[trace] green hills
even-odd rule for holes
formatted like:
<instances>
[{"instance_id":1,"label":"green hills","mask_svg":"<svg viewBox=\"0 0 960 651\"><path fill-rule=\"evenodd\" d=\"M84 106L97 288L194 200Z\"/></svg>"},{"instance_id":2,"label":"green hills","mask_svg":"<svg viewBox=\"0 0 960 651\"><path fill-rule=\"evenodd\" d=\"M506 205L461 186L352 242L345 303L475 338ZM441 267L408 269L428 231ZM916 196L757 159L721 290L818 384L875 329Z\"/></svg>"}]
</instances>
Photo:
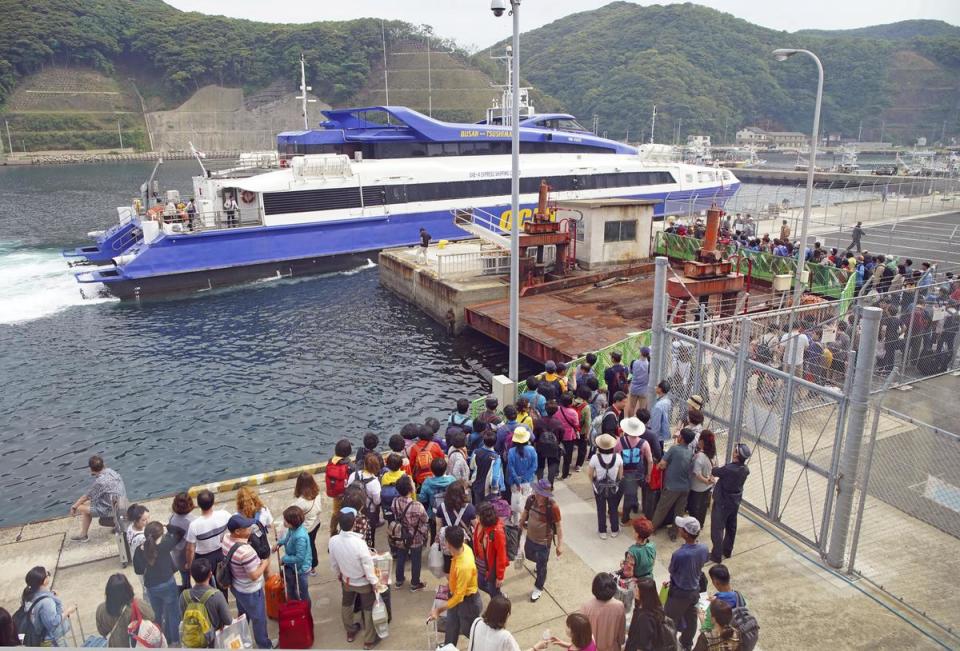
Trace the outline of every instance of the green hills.
<instances>
[{"instance_id":1,"label":"green hills","mask_svg":"<svg viewBox=\"0 0 960 651\"><path fill-rule=\"evenodd\" d=\"M249 97L285 97L297 91L299 53L304 53L313 94L326 104L340 106L383 103L385 75L389 78L390 103L405 104L443 119L478 120L495 94L488 84L504 75L489 59L490 50L502 54L504 42L470 57L454 43L433 35L429 27L374 19L298 24L270 24L181 11L157 0L0 0L0 111L26 150L113 147L122 135L125 146L142 149L167 140L150 131L151 115L176 109L202 89L208 96L218 88L243 89L247 99L237 97L235 105L250 104ZM809 130L816 79L813 63L800 57L778 64L769 53L775 47L805 47L820 54L826 70L823 131L855 137L862 126L862 138L908 144L921 135L932 141L960 134L960 28L938 21L912 21L840 31L809 30L793 33L765 29L725 13L692 4L642 7L629 2L616 2L596 10L572 15L521 35L521 63L524 82L531 85L538 110L568 110L588 125L596 114L600 131L617 138L648 139L651 108L657 104L657 141L685 140L688 133L707 133L717 142L732 142L736 130L750 123L772 129ZM271 109L256 105L244 123L250 132L272 130L275 124L255 121ZM187 134L192 127L176 117L164 122ZM384 41L388 55L384 72Z\"/></svg>"},{"instance_id":2,"label":"green hills","mask_svg":"<svg viewBox=\"0 0 960 651\"><path fill-rule=\"evenodd\" d=\"M777 47L808 48L819 55L826 71L822 131L856 138L862 122L864 140L889 140L910 145L916 137L960 136L960 28L940 21L913 21L842 31L781 32L757 26L735 16L693 4L641 6L627 2L614 2L599 9L569 16L521 35L521 71L526 79L558 100L586 123L597 114L600 130L613 137L648 138L652 105L657 104L656 141L686 140L686 134L703 133L713 136L714 142L733 141L736 130L750 124L771 128L809 132L816 87L816 71L812 61L802 56L778 63L769 53ZM474 56L479 63L489 55L489 49Z\"/></svg>"}]
</instances>

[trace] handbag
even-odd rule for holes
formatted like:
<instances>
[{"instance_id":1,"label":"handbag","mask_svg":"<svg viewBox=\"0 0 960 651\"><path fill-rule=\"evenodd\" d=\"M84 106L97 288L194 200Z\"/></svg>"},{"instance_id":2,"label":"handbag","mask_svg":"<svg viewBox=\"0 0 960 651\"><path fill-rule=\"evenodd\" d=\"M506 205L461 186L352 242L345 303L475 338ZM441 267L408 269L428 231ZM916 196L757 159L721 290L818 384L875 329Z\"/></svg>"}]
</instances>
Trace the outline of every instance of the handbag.
<instances>
[{"instance_id":1,"label":"handbag","mask_svg":"<svg viewBox=\"0 0 960 651\"><path fill-rule=\"evenodd\" d=\"M427 566L428 570L437 578L443 578L444 574L444 558L439 539L433 544L431 545L428 553Z\"/></svg>"},{"instance_id":2,"label":"handbag","mask_svg":"<svg viewBox=\"0 0 960 651\"><path fill-rule=\"evenodd\" d=\"M240 615L240 616L215 634L215 648L236 650L250 648L254 646L252 637L246 615Z\"/></svg>"},{"instance_id":3,"label":"handbag","mask_svg":"<svg viewBox=\"0 0 960 651\"><path fill-rule=\"evenodd\" d=\"M652 469L648 486L650 490L661 490L663 483L663 472L656 463Z\"/></svg>"}]
</instances>

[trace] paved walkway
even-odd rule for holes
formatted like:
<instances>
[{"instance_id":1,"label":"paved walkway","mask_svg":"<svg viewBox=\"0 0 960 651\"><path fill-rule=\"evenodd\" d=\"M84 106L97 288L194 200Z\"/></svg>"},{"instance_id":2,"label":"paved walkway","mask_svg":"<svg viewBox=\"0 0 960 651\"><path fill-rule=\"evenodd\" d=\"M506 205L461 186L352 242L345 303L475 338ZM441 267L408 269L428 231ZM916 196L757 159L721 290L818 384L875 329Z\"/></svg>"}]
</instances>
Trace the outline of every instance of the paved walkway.
<instances>
[{"instance_id":1,"label":"paved walkway","mask_svg":"<svg viewBox=\"0 0 960 651\"><path fill-rule=\"evenodd\" d=\"M735 556L728 561L736 587L745 593L761 624L762 649L834 648L939 648L891 609L895 604L881 605L882 595L868 595L797 551L780 535L742 517ZM556 487L563 514L566 554L551 557L546 593L536 605L528 600L533 581L529 566L524 571L508 570L503 592L513 601L513 612L508 626L524 649L539 639L544 629L563 635L565 617L590 597L589 586L596 571L614 571L631 541L627 532L602 542L596 535L595 513L585 472ZM26 570L40 563L53 573L53 586L66 604L79 604L83 633L94 633L94 610L103 598L103 586L111 573L123 572L138 586L131 567L121 569L111 533L95 529L88 544L71 543L67 538L77 528L73 518L66 518L0 530L0 603L11 612L16 606ZM428 590L411 594L405 589L393 590L394 615L389 637L380 645L385 649L427 649L428 639L425 621L438 580L427 573ZM318 576L310 580L316 628L315 648L360 648L360 641L347 645L339 619L339 592L323 551ZM292 483L282 482L262 487L262 496L275 515L292 500ZM655 575L658 580L666 580L670 552L677 547L661 532L655 538L659 551ZM152 500L146 503L159 520L167 520L170 500ZM233 504L233 492L220 497L224 504ZM328 537L321 535L317 545L325 550ZM276 624L271 621L270 633L276 639ZM468 648L462 638L460 648Z\"/></svg>"}]
</instances>

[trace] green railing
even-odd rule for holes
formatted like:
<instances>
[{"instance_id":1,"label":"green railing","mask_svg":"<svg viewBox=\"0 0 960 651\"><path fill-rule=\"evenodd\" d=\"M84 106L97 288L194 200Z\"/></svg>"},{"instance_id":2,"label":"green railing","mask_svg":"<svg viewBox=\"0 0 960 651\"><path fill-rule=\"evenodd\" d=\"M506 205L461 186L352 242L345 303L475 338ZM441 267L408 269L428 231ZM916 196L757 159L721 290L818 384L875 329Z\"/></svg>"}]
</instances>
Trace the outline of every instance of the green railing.
<instances>
[{"instance_id":1,"label":"green railing","mask_svg":"<svg viewBox=\"0 0 960 651\"><path fill-rule=\"evenodd\" d=\"M602 386L604 371L613 364L610 354L615 351L619 351L622 356L623 363L628 364L640 356L640 349L645 346L650 346L651 336L651 330L645 330L631 335L626 338L597 351L598 360L593 369L595 374L600 380ZM484 398L478 398L471 403L471 413L474 418L484 409ZM579 366L586 358L581 357L568 362L568 376L575 374ZM526 380L522 379L518 384L517 391L518 395L526 390Z\"/></svg>"},{"instance_id":2,"label":"green railing","mask_svg":"<svg viewBox=\"0 0 960 651\"><path fill-rule=\"evenodd\" d=\"M796 275L796 261L793 257L776 256L770 253L749 251L744 249L736 251L728 245L722 245L721 249L725 256L740 255L752 263L751 277L771 283L775 275ZM832 266L807 262L806 267L810 275L810 290L815 293L837 299L841 298L848 284L848 273ZM657 254L680 260L694 260L698 251L702 245L702 240L663 232L657 232L654 249ZM747 271L741 267L742 272Z\"/></svg>"},{"instance_id":3,"label":"green railing","mask_svg":"<svg viewBox=\"0 0 960 651\"><path fill-rule=\"evenodd\" d=\"M842 292L841 292L839 309L841 317L845 316L849 308L856 296L856 278L855 274L850 274L850 275Z\"/></svg>"}]
</instances>

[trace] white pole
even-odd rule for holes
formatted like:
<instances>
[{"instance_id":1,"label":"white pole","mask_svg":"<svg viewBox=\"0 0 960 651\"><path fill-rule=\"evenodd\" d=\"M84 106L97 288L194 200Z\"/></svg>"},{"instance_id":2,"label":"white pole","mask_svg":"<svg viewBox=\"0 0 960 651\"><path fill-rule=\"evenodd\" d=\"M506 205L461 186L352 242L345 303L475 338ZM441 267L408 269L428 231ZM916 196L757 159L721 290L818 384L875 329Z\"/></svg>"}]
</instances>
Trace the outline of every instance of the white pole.
<instances>
[{"instance_id":1,"label":"white pole","mask_svg":"<svg viewBox=\"0 0 960 651\"><path fill-rule=\"evenodd\" d=\"M390 106L389 96L388 75L388 61L387 56L385 36L384 21L381 19L381 31L383 51L384 71L385 101L385 105Z\"/></svg>"},{"instance_id":2,"label":"white pole","mask_svg":"<svg viewBox=\"0 0 960 651\"><path fill-rule=\"evenodd\" d=\"M118 133L120 144L120 149L123 150L123 144L121 127L120 123L120 119L118 117L117 123L118 129Z\"/></svg>"},{"instance_id":3,"label":"white pole","mask_svg":"<svg viewBox=\"0 0 960 651\"><path fill-rule=\"evenodd\" d=\"M10 133L9 124L7 120L5 120L5 123L8 141L9 150L10 154L14 153L11 136Z\"/></svg>"},{"instance_id":4,"label":"white pole","mask_svg":"<svg viewBox=\"0 0 960 651\"><path fill-rule=\"evenodd\" d=\"M511 0L513 24L512 41L511 80L511 113L512 147L511 210L510 305L509 366L509 377L516 384L519 380L519 300L520 282L519 257L520 215L519 196L520 186L519 153L520 143L519 120L519 11L521 0Z\"/></svg>"},{"instance_id":5,"label":"white pole","mask_svg":"<svg viewBox=\"0 0 960 651\"><path fill-rule=\"evenodd\" d=\"M305 62L303 53L302 52L300 57L301 69L301 74L302 110L304 121L304 129L309 131L309 125L307 113L307 88L305 78Z\"/></svg>"},{"instance_id":6,"label":"white pole","mask_svg":"<svg viewBox=\"0 0 960 651\"><path fill-rule=\"evenodd\" d=\"M430 37L428 33L427 42L427 53L428 75L428 115L432 118L432 78L431 55L431 48ZM516 382L515 377L513 382Z\"/></svg>"},{"instance_id":7,"label":"white pole","mask_svg":"<svg viewBox=\"0 0 960 651\"><path fill-rule=\"evenodd\" d=\"M773 53L781 60L798 53L802 53L811 57L816 64L818 72L818 83L812 132L803 217L801 224L800 239L793 300L793 306L799 306L803 293L803 285L801 281L805 265L805 254L807 243L808 224L810 219L815 171L816 152L818 142L824 74L822 65L818 57L810 51L801 49L797 50L777 50Z\"/></svg>"}]
</instances>

